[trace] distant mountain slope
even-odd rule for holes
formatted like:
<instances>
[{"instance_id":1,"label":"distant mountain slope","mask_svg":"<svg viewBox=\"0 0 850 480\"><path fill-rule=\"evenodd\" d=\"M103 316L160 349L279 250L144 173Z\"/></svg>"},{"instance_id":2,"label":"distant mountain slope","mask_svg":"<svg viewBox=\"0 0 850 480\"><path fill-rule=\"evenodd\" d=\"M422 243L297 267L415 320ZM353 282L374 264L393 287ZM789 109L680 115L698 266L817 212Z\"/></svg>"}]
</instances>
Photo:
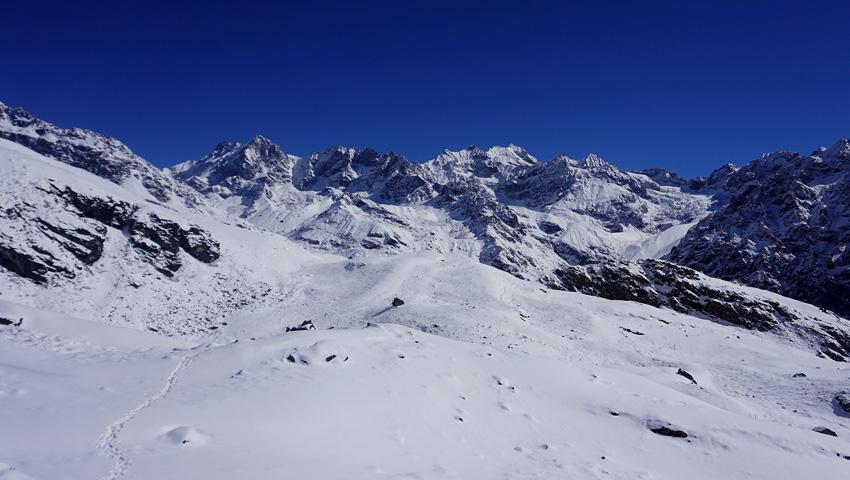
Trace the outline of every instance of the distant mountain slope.
<instances>
[{"instance_id":1,"label":"distant mountain slope","mask_svg":"<svg viewBox=\"0 0 850 480\"><path fill-rule=\"evenodd\" d=\"M493 147L485 151L472 146L457 152L447 150L429 162L414 165L399 155L336 147L301 158L290 156L261 136L245 144L224 142L205 158L172 167L173 175L204 193L225 201L231 214L315 248L355 255L423 250L458 251L524 278L538 278L563 263L588 263L609 258L641 259L665 254L690 224L707 214L711 201L707 196L682 193L677 187L662 187L644 175L623 172L592 154L580 162L562 156L543 164L518 146Z\"/></svg>"},{"instance_id":2,"label":"distant mountain slope","mask_svg":"<svg viewBox=\"0 0 850 480\"><path fill-rule=\"evenodd\" d=\"M791 152L767 154L726 176L722 187L732 196L727 204L697 224L670 253L668 258L674 262L694 268L712 276L762 288L828 308L844 316L850 316L850 253L846 250L850 242L850 141L843 139L830 147L818 149L811 155L804 156Z\"/></svg>"},{"instance_id":3,"label":"distant mountain slope","mask_svg":"<svg viewBox=\"0 0 850 480\"><path fill-rule=\"evenodd\" d=\"M94 132L77 128L71 129L60 128L32 116L22 109L12 109L0 102L0 137L27 147L36 152L70 165L83 169L124 187L141 197L166 204L182 204L194 208L201 208L204 204L203 198L192 189L168 176L145 160L137 156L121 142L113 138Z\"/></svg>"}]
</instances>

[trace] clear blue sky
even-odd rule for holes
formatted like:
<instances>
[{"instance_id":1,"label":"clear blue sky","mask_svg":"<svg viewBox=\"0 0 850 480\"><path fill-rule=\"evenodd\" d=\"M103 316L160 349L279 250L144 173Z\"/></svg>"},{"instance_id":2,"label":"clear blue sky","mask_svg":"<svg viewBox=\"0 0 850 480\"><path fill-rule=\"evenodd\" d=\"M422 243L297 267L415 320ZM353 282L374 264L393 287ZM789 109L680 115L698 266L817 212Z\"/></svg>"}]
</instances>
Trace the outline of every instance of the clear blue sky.
<instances>
[{"instance_id":1,"label":"clear blue sky","mask_svg":"<svg viewBox=\"0 0 850 480\"><path fill-rule=\"evenodd\" d=\"M433 158L445 148L518 144L543 161L563 152L574 158L593 152L625 170L660 166L688 176L705 175L726 162L746 163L763 152L781 150L809 151L850 135L850 2L765 1L479 2L350 1L346 2L269 2L269 7L232 2L161 3L139 2L5 2L1 13L0 100L63 127L83 127L113 136L159 167L205 156L220 140L245 141L260 133L282 146L287 153L302 155L336 145L394 151L418 162Z\"/></svg>"}]
</instances>

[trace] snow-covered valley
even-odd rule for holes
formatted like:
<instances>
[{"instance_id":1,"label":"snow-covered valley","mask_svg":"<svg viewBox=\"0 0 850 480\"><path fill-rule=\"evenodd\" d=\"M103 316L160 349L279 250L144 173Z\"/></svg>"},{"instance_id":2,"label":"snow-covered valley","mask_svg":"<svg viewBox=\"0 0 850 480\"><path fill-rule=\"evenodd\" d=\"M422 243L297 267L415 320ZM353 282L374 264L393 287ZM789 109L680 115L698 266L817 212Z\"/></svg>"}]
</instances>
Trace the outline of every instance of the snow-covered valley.
<instances>
[{"instance_id":1,"label":"snow-covered valley","mask_svg":"<svg viewBox=\"0 0 850 480\"><path fill-rule=\"evenodd\" d=\"M643 174L621 172L592 154L579 163L562 156L544 165L516 146L446 152L426 165L412 165L399 156L336 147L304 158L291 157L260 136L248 144L223 143L209 156L162 173L111 138L81 130L65 131L7 108L1 122L0 156L0 479L120 479L623 478L843 478L850 467L850 324L826 309L762 290L713 278L660 259L713 213L721 179L702 179L711 188L689 193L683 185L662 185ZM830 264L838 272L843 261L839 251Z\"/></svg>"}]
</instances>

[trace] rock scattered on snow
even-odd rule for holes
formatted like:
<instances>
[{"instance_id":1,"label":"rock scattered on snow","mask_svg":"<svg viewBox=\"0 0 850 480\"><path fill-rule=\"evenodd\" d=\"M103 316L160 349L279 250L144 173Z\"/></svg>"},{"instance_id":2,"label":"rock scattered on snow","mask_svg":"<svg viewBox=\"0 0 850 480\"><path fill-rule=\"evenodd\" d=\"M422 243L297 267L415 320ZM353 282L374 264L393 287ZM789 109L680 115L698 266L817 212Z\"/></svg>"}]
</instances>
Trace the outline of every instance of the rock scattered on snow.
<instances>
[{"instance_id":1,"label":"rock scattered on snow","mask_svg":"<svg viewBox=\"0 0 850 480\"><path fill-rule=\"evenodd\" d=\"M404 305L404 301L401 299L397 297L393 299L392 304L393 307L397 307L403 305Z\"/></svg>"},{"instance_id":2,"label":"rock scattered on snow","mask_svg":"<svg viewBox=\"0 0 850 480\"><path fill-rule=\"evenodd\" d=\"M826 435L837 437L837 433L830 429L825 427L814 427L813 431Z\"/></svg>"},{"instance_id":3,"label":"rock scattered on snow","mask_svg":"<svg viewBox=\"0 0 850 480\"><path fill-rule=\"evenodd\" d=\"M644 335L644 333L639 331L634 330L624 327L621 326L620 328L624 331L631 334L640 336Z\"/></svg>"},{"instance_id":4,"label":"rock scattered on snow","mask_svg":"<svg viewBox=\"0 0 850 480\"><path fill-rule=\"evenodd\" d=\"M338 364L349 361L349 357L346 350L342 345L335 341L320 341L305 349L297 349L285 357L288 362L303 365L317 365L325 363Z\"/></svg>"},{"instance_id":5,"label":"rock scattered on snow","mask_svg":"<svg viewBox=\"0 0 850 480\"><path fill-rule=\"evenodd\" d=\"M312 320L304 320L299 326L293 327L287 327L285 331L287 332L296 331L301 331L316 330L315 326L312 322Z\"/></svg>"},{"instance_id":6,"label":"rock scattered on snow","mask_svg":"<svg viewBox=\"0 0 850 480\"><path fill-rule=\"evenodd\" d=\"M21 318L16 322L8 318L2 317L0 317L0 325L8 326L9 325L13 325L17 327L21 327L23 320L23 318Z\"/></svg>"},{"instance_id":7,"label":"rock scattered on snow","mask_svg":"<svg viewBox=\"0 0 850 480\"><path fill-rule=\"evenodd\" d=\"M649 429L654 433L664 436L668 436L678 438L687 438L688 434L684 431L673 428L669 422L665 425L658 421L650 421L648 424Z\"/></svg>"},{"instance_id":8,"label":"rock scattered on snow","mask_svg":"<svg viewBox=\"0 0 850 480\"><path fill-rule=\"evenodd\" d=\"M676 371L677 374L686 378L693 382L693 384L697 385L697 382L692 375L688 372L680 368L679 368L677 372Z\"/></svg>"}]
</instances>

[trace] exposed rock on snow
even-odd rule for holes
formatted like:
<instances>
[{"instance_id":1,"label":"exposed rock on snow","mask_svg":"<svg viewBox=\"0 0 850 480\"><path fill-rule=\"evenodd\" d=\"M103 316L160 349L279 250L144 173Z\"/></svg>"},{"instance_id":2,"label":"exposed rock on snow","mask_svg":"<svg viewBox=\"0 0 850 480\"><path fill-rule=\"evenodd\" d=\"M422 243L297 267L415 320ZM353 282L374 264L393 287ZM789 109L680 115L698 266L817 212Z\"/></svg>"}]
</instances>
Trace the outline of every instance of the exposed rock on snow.
<instances>
[{"instance_id":1,"label":"exposed rock on snow","mask_svg":"<svg viewBox=\"0 0 850 480\"><path fill-rule=\"evenodd\" d=\"M633 258L666 252L684 230L670 228L694 222L708 212L709 197L682 193L678 189L661 187L644 175L623 172L592 154L579 163L564 156L542 164L518 146L494 147L484 151L473 146L458 152L447 151L424 164L412 164L399 155L337 147L299 158L284 154L280 148L259 137L246 144L221 143L209 156L173 167L170 172L202 192L226 203L231 213L311 247L351 255L395 253L425 249L460 252L520 277L535 279L565 261L584 263L624 255Z\"/></svg>"},{"instance_id":2,"label":"exposed rock on snow","mask_svg":"<svg viewBox=\"0 0 850 480\"><path fill-rule=\"evenodd\" d=\"M313 320L304 320L300 325L293 327L286 327L285 332L297 331L302 331L315 330L316 328L312 321Z\"/></svg>"},{"instance_id":3,"label":"exposed rock on snow","mask_svg":"<svg viewBox=\"0 0 850 480\"><path fill-rule=\"evenodd\" d=\"M783 202L785 224L781 240L798 245L800 265L815 265L808 260L830 258L829 276L818 286L833 303L848 297L829 285L841 283L843 217L840 208L849 152L846 140L806 158L783 153L765 157L742 169L728 164L706 178L688 183L671 173L654 169L641 173L623 172L592 153L578 162L563 155L543 164L518 146L448 151L423 164L413 164L397 154L336 147L299 159L259 135L246 144L222 142L206 157L160 172L112 139L81 130L63 130L3 105L0 126L5 136L119 183L131 195L82 192L80 186L63 185L51 178L34 181L39 204L17 201L22 195L11 194L0 217L5 227L0 235L0 266L42 284L53 278L73 279L99 262L115 229L121 230L136 257L166 277L173 277L190 257L207 264L222 256L220 243L206 229L179 217L199 214L199 205L244 228L249 224L283 235L310 248L354 257L393 254L423 250L460 253L524 279L542 280L549 286L620 300L629 300L706 316L761 331L794 329L817 341L824 355L843 360L850 351L850 328L840 321L805 324L780 302L759 300L729 284L705 282L691 270L651 258L666 254L704 270L709 269L695 255L719 267L711 272L765 272L732 279L770 289L781 270L799 279L802 270L782 270L789 257L763 242L771 270L741 259L741 251L720 251L713 239L708 246L690 241L711 226L751 228L760 219L758 231L772 233L769 212L783 189L794 186ZM184 194L185 186L168 175L174 175L208 197L208 202L191 200L200 194ZM158 203L168 200L171 211L151 209L136 194ZM232 300L236 306L255 302L257 294ZM804 210L794 206L819 202L833 206ZM801 231L814 232L803 242L793 240ZM821 256L816 245L837 245ZM781 178L771 175L783 167L791 173ZM740 245L757 245L736 233ZM811 281L825 272L813 266ZM137 189L132 179L142 179L145 188ZM712 214L713 203L728 204ZM799 291L812 282L797 283Z\"/></svg>"},{"instance_id":4,"label":"exposed rock on snow","mask_svg":"<svg viewBox=\"0 0 850 480\"><path fill-rule=\"evenodd\" d=\"M696 385L698 383L697 382L692 375L688 372L680 368L676 372L678 376L679 375L684 377L691 381L692 383Z\"/></svg>"},{"instance_id":5,"label":"exposed rock on snow","mask_svg":"<svg viewBox=\"0 0 850 480\"><path fill-rule=\"evenodd\" d=\"M672 437L679 438L687 438L688 434L684 431L669 427L665 425L659 425L652 423L649 427L652 432L659 435Z\"/></svg>"},{"instance_id":6,"label":"exposed rock on snow","mask_svg":"<svg viewBox=\"0 0 850 480\"><path fill-rule=\"evenodd\" d=\"M840 318L831 323L806 317L782 304L779 300L723 282L719 282L688 268L678 266L666 261L649 259L637 263L613 262L582 267L570 266L554 271L554 278L544 279L544 283L551 288L578 292L615 300L633 301L659 307L668 307L682 313L706 316L750 329L769 331L777 329L794 332L798 335L816 340L824 354L836 360L846 361L850 356L850 327Z\"/></svg>"},{"instance_id":7,"label":"exposed rock on snow","mask_svg":"<svg viewBox=\"0 0 850 480\"><path fill-rule=\"evenodd\" d=\"M320 341L305 349L297 349L285 357L288 362L307 366L311 365L332 364L339 364L349 361L349 356L344 347L336 341Z\"/></svg>"},{"instance_id":8,"label":"exposed rock on snow","mask_svg":"<svg viewBox=\"0 0 850 480\"><path fill-rule=\"evenodd\" d=\"M837 402L838 406L842 408L845 412L850 413L850 394L842 392L842 393L835 395L835 401Z\"/></svg>"},{"instance_id":9,"label":"exposed rock on snow","mask_svg":"<svg viewBox=\"0 0 850 480\"><path fill-rule=\"evenodd\" d=\"M47 283L49 274L55 273L67 278L74 278L81 269L95 264L102 257L107 236L107 228L126 231L130 243L138 255L164 275L171 277L183 264L177 252L182 250L201 262L209 263L219 258L219 246L209 233L194 224L185 228L177 223L145 210L138 205L106 196L96 196L80 193L68 186L51 179L46 185L19 184L14 195L4 199L4 209L0 211L0 222L3 232L0 236L0 266L38 283Z\"/></svg>"}]
</instances>

